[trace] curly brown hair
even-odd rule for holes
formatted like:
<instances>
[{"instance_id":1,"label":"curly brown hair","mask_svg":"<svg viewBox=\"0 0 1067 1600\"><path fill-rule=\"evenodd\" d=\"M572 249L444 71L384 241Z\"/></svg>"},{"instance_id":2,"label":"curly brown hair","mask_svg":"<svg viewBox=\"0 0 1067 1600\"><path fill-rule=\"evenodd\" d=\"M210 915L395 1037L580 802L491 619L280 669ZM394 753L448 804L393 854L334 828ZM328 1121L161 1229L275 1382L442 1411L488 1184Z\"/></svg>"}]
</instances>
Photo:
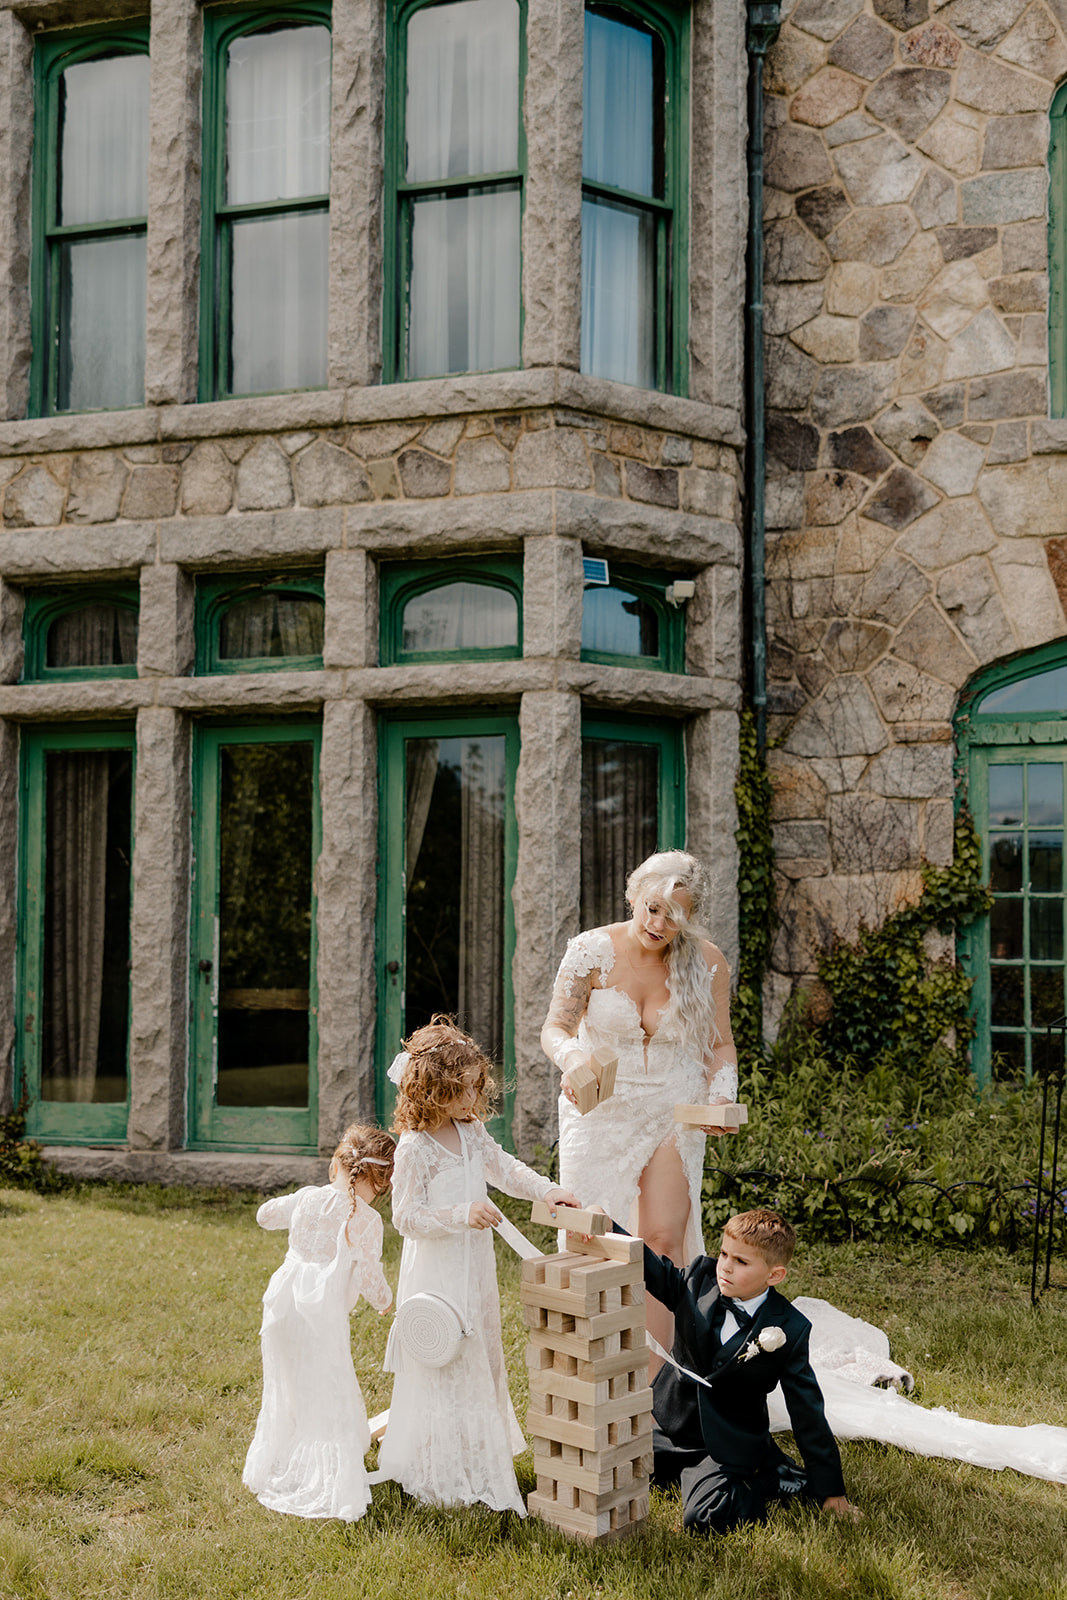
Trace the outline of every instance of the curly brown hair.
<instances>
[{"instance_id":1,"label":"curly brown hair","mask_svg":"<svg viewBox=\"0 0 1067 1600\"><path fill-rule=\"evenodd\" d=\"M365 1180L371 1184L375 1198L388 1191L391 1184L396 1145L389 1133L382 1129L366 1125L350 1125L344 1132L331 1160L331 1178L335 1170L344 1174L346 1187L351 1203L349 1222L356 1211L357 1198L356 1185Z\"/></svg>"},{"instance_id":2,"label":"curly brown hair","mask_svg":"<svg viewBox=\"0 0 1067 1600\"><path fill-rule=\"evenodd\" d=\"M465 1120L485 1121L491 1113L492 1100L496 1089L490 1062L471 1037L458 1027L453 1017L437 1012L428 1024L414 1031L402 1044L409 1056L400 1084L393 1121L393 1131L433 1131L453 1114L450 1108L468 1085L473 1087L477 1096Z\"/></svg>"}]
</instances>

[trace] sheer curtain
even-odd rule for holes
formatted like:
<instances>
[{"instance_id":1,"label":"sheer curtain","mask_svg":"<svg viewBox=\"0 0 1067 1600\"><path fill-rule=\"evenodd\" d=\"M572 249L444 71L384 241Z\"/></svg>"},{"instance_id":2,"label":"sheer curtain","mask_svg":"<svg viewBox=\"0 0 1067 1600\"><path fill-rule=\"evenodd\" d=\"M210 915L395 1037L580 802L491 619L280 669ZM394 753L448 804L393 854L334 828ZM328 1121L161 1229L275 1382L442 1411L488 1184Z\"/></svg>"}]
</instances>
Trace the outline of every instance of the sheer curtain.
<instances>
[{"instance_id":1,"label":"sheer curtain","mask_svg":"<svg viewBox=\"0 0 1067 1600\"><path fill-rule=\"evenodd\" d=\"M105 944L108 804L110 767L108 752L50 752L46 767L45 991L41 1073L43 1098L92 1103L98 1066Z\"/></svg>"},{"instance_id":2,"label":"sheer curtain","mask_svg":"<svg viewBox=\"0 0 1067 1600\"><path fill-rule=\"evenodd\" d=\"M267 593L236 601L224 612L220 622L219 655L223 660L321 655L323 647L324 610L323 602L314 597Z\"/></svg>"},{"instance_id":3,"label":"sheer curtain","mask_svg":"<svg viewBox=\"0 0 1067 1600\"><path fill-rule=\"evenodd\" d=\"M483 584L456 581L413 597L404 607L402 623L402 647L404 651L434 651L500 648L516 644L518 636L518 608L515 596L506 590Z\"/></svg>"},{"instance_id":4,"label":"sheer curtain","mask_svg":"<svg viewBox=\"0 0 1067 1600\"><path fill-rule=\"evenodd\" d=\"M626 916L625 883L630 871L658 847L659 755L657 746L613 740L585 739L582 748L581 926L588 929L621 920Z\"/></svg>"},{"instance_id":5,"label":"sheer curtain","mask_svg":"<svg viewBox=\"0 0 1067 1600\"><path fill-rule=\"evenodd\" d=\"M59 221L64 225L142 217L147 213L147 188L149 79L150 63L146 52L83 62L68 67L63 74L61 154L61 183Z\"/></svg>"},{"instance_id":6,"label":"sheer curtain","mask_svg":"<svg viewBox=\"0 0 1067 1600\"><path fill-rule=\"evenodd\" d=\"M514 366L518 360L520 195L516 188L490 189L447 197L428 195L412 201L409 301L408 372L410 376ZM406 178L412 183L513 171L518 163L519 67L519 11L515 0L460 0L456 3L422 7L410 20L407 31Z\"/></svg>"},{"instance_id":7,"label":"sheer curtain","mask_svg":"<svg viewBox=\"0 0 1067 1600\"><path fill-rule=\"evenodd\" d=\"M504 916L504 740L464 740L462 764L462 873L460 891L460 948L458 1006L460 1016L491 1060L502 1061L504 1045L503 1018Z\"/></svg>"},{"instance_id":8,"label":"sheer curtain","mask_svg":"<svg viewBox=\"0 0 1067 1600\"><path fill-rule=\"evenodd\" d=\"M101 603L83 606L62 615L49 628L47 646L47 665L56 668L133 664L137 660L138 614L129 607Z\"/></svg>"}]
</instances>

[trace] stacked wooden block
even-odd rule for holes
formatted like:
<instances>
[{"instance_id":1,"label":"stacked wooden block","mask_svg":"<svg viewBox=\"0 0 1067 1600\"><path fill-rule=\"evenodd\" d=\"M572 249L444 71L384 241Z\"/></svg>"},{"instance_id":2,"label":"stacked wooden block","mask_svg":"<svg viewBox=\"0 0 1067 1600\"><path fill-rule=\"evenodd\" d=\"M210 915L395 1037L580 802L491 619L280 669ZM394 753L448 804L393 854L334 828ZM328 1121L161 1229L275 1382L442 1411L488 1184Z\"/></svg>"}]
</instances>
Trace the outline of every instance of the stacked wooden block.
<instances>
[{"instance_id":1,"label":"stacked wooden block","mask_svg":"<svg viewBox=\"0 0 1067 1600\"><path fill-rule=\"evenodd\" d=\"M564 1531L596 1543L618 1539L638 1529L647 1518L652 1454L652 1392L649 1385L641 1240L601 1232L586 1243L571 1236L572 1250L523 1262L521 1297L529 1328L530 1404L527 1421L533 1443L537 1488L528 1498L528 1510ZM607 1218L572 1213L567 1222L574 1227L605 1228ZM560 1218L540 1214L545 1208L536 1206L533 1220L555 1224Z\"/></svg>"}]
</instances>

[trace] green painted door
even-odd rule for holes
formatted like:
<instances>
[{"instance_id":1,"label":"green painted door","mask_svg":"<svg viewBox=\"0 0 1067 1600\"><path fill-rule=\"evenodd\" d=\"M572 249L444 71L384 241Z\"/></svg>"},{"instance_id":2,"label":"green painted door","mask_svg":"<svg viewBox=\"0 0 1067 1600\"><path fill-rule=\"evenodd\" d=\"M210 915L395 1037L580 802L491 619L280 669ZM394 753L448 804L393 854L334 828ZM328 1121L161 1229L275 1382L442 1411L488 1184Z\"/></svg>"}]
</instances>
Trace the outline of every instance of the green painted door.
<instances>
[{"instance_id":1,"label":"green painted door","mask_svg":"<svg viewBox=\"0 0 1067 1600\"><path fill-rule=\"evenodd\" d=\"M511 895L518 845L513 799L519 730L514 715L498 715L391 720L383 725L381 756L382 788L380 925L378 944L380 996L377 1049L380 1115L389 1118L395 1095L384 1074L404 1037L439 1011L454 1013L508 1080L514 1067L511 967L515 931ZM508 1137L510 1097L502 1096L494 1128L497 1137Z\"/></svg>"},{"instance_id":2,"label":"green painted door","mask_svg":"<svg viewBox=\"0 0 1067 1600\"><path fill-rule=\"evenodd\" d=\"M134 748L133 728L81 727L26 730L22 736L20 843L21 869L17 1002L17 1079L27 1099L27 1133L38 1139L68 1143L117 1143L125 1140L128 1111L129 977Z\"/></svg>"},{"instance_id":3,"label":"green painted door","mask_svg":"<svg viewBox=\"0 0 1067 1600\"><path fill-rule=\"evenodd\" d=\"M197 1148L315 1150L318 1144L317 1117L314 869L319 849L318 763L320 731L316 724L203 727L197 736L194 830L195 870L192 940L193 1060L191 1076L190 1147Z\"/></svg>"}]
</instances>

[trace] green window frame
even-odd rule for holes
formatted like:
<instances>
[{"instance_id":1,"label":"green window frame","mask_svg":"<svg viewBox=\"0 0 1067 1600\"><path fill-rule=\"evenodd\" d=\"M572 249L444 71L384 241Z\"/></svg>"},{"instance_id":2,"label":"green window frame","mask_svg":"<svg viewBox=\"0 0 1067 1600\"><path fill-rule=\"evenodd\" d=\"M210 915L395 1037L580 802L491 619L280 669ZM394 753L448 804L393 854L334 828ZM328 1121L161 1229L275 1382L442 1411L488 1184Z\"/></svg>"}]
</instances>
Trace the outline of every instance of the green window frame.
<instances>
[{"instance_id":1,"label":"green window frame","mask_svg":"<svg viewBox=\"0 0 1067 1600\"><path fill-rule=\"evenodd\" d=\"M132 612L136 619L139 612L139 595L136 587L107 585L78 588L32 590L26 594L23 625L24 657L22 681L64 681L106 678L135 678L138 670L136 663L65 667L49 666L47 659L49 629L62 617L94 604L109 604Z\"/></svg>"},{"instance_id":2,"label":"green window frame","mask_svg":"<svg viewBox=\"0 0 1067 1600\"><path fill-rule=\"evenodd\" d=\"M281 199L262 199L246 203L230 203L227 198L226 85L228 48L242 36L317 25L331 30L331 6L321 0L292 0L278 7L206 7L204 11L204 49L203 151L199 365L199 399L204 402L245 393L296 392L298 388L315 389L326 387L326 371L321 382L282 390L239 391L233 387L233 270L232 238L235 225L319 214L329 217L329 191Z\"/></svg>"},{"instance_id":3,"label":"green window frame","mask_svg":"<svg viewBox=\"0 0 1067 1600\"><path fill-rule=\"evenodd\" d=\"M131 806L129 852L132 863L134 802L136 791L135 729L128 725L25 727L21 733L19 844L19 886L16 1000L15 1098L27 1100L26 1131L30 1137L73 1145L122 1143L126 1138L129 1103L129 1032L127 1016L126 1054L127 1098L103 1103L52 1101L41 1099L42 1075L43 1011L46 991L45 929L48 864L46 858L46 769L49 753L129 751L131 759Z\"/></svg>"},{"instance_id":4,"label":"green window frame","mask_svg":"<svg viewBox=\"0 0 1067 1600\"><path fill-rule=\"evenodd\" d=\"M654 840L624 846L621 840L613 849L615 856L624 848L627 856L616 887L619 898L616 921L625 914L621 900L626 876L652 851L685 847L686 828L684 726L680 721L605 715L591 711L582 716L582 852L581 879L583 891L583 926L592 924L587 901L602 889L603 864L587 853L592 846L593 821L586 808L586 752L592 742L644 746L655 751L657 760L656 823Z\"/></svg>"},{"instance_id":5,"label":"green window frame","mask_svg":"<svg viewBox=\"0 0 1067 1600\"><path fill-rule=\"evenodd\" d=\"M1050 110L1048 251L1049 255L1049 344L1051 411L1053 417L1067 417L1067 83L1056 91Z\"/></svg>"},{"instance_id":6,"label":"green window frame","mask_svg":"<svg viewBox=\"0 0 1067 1600\"><path fill-rule=\"evenodd\" d=\"M682 674L685 670L685 607L670 604L666 598L666 589L673 580L667 577L650 574L646 569L610 563L608 589L624 592L652 607L657 620L658 648L655 655L632 655L581 648L581 660L590 662ZM599 590L603 592L605 586L586 584L583 597L583 612L585 599Z\"/></svg>"},{"instance_id":7,"label":"green window frame","mask_svg":"<svg viewBox=\"0 0 1067 1600\"><path fill-rule=\"evenodd\" d=\"M380 569L380 661L382 665L469 660L502 660L522 658L522 557L484 557L383 564ZM414 598L456 583L473 584L503 591L513 596L517 609L517 636L515 644L498 647L476 647L457 650L405 650L403 646L403 620L405 607Z\"/></svg>"},{"instance_id":8,"label":"green window frame","mask_svg":"<svg viewBox=\"0 0 1067 1600\"><path fill-rule=\"evenodd\" d=\"M119 55L149 55L148 21L99 26L87 31L50 33L34 40L34 138L32 191L33 220L30 267L32 352L29 409L32 417L50 416L75 410L118 409L143 405L143 370L140 391L110 406L63 406L65 320L70 311L69 292L62 265L65 250L147 237L147 215L100 219L69 224L60 223L63 74L68 68ZM144 343L143 323L139 340Z\"/></svg>"},{"instance_id":9,"label":"green window frame","mask_svg":"<svg viewBox=\"0 0 1067 1600\"><path fill-rule=\"evenodd\" d=\"M191 1059L189 1081L189 1149L274 1150L314 1154L318 1147L317 1015L317 867L321 846L321 811L318 797L321 723L295 720L282 722L206 723L195 729L193 785L194 868L189 982L192 1001ZM264 1106L222 1106L215 1104L218 1075L219 956L218 929L221 865L221 750L228 745L310 743L312 754L312 821L310 875L310 959L308 1009L308 1091L306 1107Z\"/></svg>"},{"instance_id":10,"label":"green window frame","mask_svg":"<svg viewBox=\"0 0 1067 1600\"><path fill-rule=\"evenodd\" d=\"M453 711L382 719L379 725L380 810L379 815L379 885L376 937L379 996L376 1036L376 1089L378 1117L384 1127L390 1124L397 1091L385 1075L404 1035L406 968L406 743L407 739L504 736L506 802L504 819L503 908L503 1020L504 1060L498 1112L489 1124L492 1134L504 1144L510 1144L515 1074L513 963L515 948L515 918L512 894L518 855L518 825L513 801L519 757L518 713L514 712L458 714Z\"/></svg>"},{"instance_id":11,"label":"green window frame","mask_svg":"<svg viewBox=\"0 0 1067 1600\"><path fill-rule=\"evenodd\" d=\"M688 231L690 80L690 17L688 7L656 4L654 0L628 0L620 5L587 0L585 13L604 17L650 33L660 42L663 54L662 106L653 108L654 130L660 147L656 154L661 194L640 193L586 176L583 158L583 214L588 203L599 202L645 218L655 230L654 324L655 328L655 389L684 396L688 391ZM596 373L596 364L590 356L592 311L587 303L585 262L583 257L582 319L582 370Z\"/></svg>"},{"instance_id":12,"label":"green window frame","mask_svg":"<svg viewBox=\"0 0 1067 1600\"><path fill-rule=\"evenodd\" d=\"M196 587L196 641L195 670L198 675L207 675L320 669L324 663L322 653L286 656L223 657L221 653L221 630L225 615L231 606L261 594L275 594L297 598L308 597L324 604L324 580L316 575L271 575L255 573L198 579Z\"/></svg>"},{"instance_id":13,"label":"green window frame","mask_svg":"<svg viewBox=\"0 0 1067 1600\"><path fill-rule=\"evenodd\" d=\"M390 0L387 13L386 67L386 122L383 344L383 382L405 381L409 378L407 348L409 324L409 294L411 278L413 210L419 200L517 190L519 195L518 349L513 367L521 367L523 314L521 262L522 219L525 205L527 153L523 110L527 55L526 31L527 11L526 0L518 0L519 23L517 165L494 173L474 173L420 182L409 181L406 176L407 138L407 28L413 16L425 7L450 0Z\"/></svg>"},{"instance_id":14,"label":"green window frame","mask_svg":"<svg viewBox=\"0 0 1067 1600\"><path fill-rule=\"evenodd\" d=\"M999 1076L998 1056L1005 1062L1004 1077L1029 1079L1043 1060L1045 1027L1065 1013L1067 895L1064 891L1064 804L1067 800L1067 644L1061 640L1012 661L980 671L964 691L956 718L960 795L966 792L981 842L983 881L990 882L995 897L993 911L962 930L958 945L961 962L973 982L972 1009L976 1027L971 1067L980 1086ZM1060 669L1063 675L1045 708L1033 711L989 701L993 695ZM991 788L999 797L1016 789L1020 803L1009 812L990 800Z\"/></svg>"}]
</instances>

